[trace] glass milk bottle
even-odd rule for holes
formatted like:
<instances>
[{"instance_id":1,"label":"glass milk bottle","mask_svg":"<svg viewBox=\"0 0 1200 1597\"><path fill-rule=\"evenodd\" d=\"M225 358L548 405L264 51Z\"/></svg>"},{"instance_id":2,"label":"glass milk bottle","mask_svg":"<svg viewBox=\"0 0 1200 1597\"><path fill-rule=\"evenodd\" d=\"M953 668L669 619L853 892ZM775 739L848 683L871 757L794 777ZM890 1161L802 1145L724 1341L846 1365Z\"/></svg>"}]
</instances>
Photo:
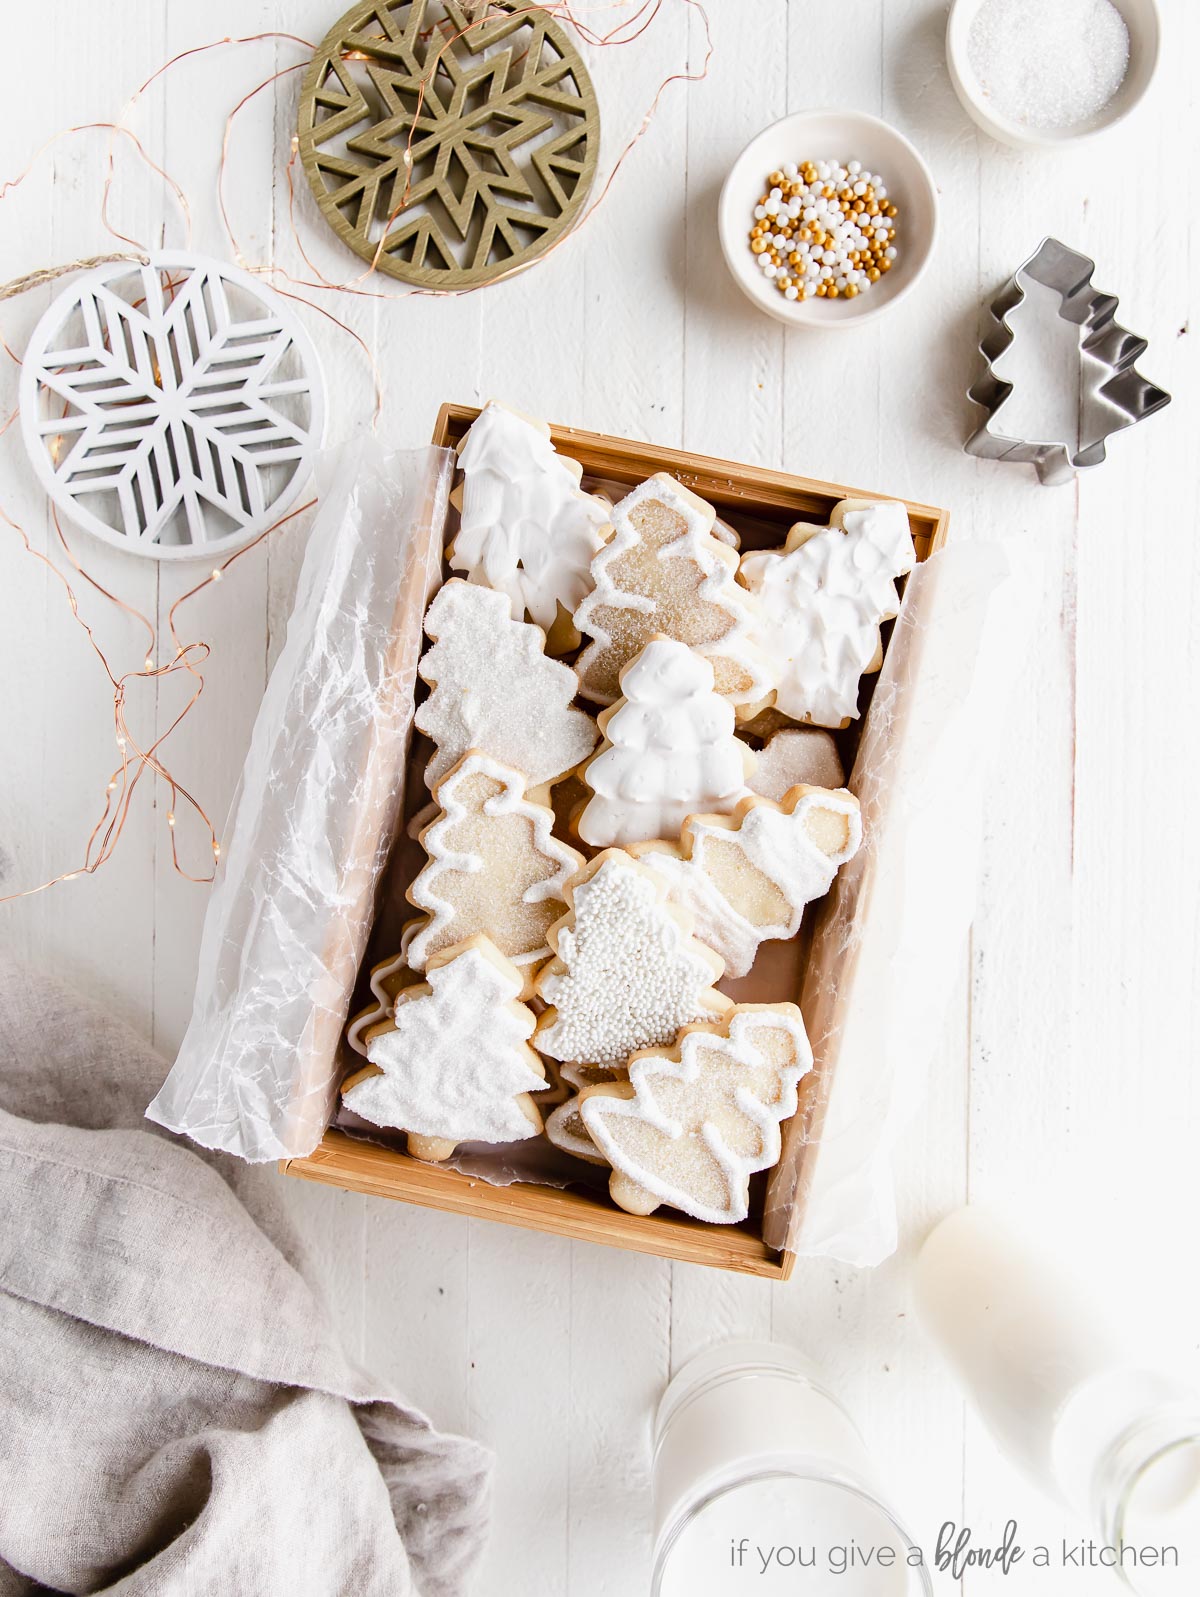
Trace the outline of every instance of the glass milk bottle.
<instances>
[{"instance_id":1,"label":"glass milk bottle","mask_svg":"<svg viewBox=\"0 0 1200 1597\"><path fill-rule=\"evenodd\" d=\"M712 1349L691 1361L673 1378L659 1406L655 1426L654 1476L656 1529L651 1597L722 1597L751 1590L765 1597L786 1593L794 1597L927 1597L932 1589L923 1562L878 1488L874 1467L855 1426L811 1362L788 1348L767 1343L734 1343Z\"/></svg>"},{"instance_id":2,"label":"glass milk bottle","mask_svg":"<svg viewBox=\"0 0 1200 1597\"><path fill-rule=\"evenodd\" d=\"M1066 1276L1061 1262L1041 1256L995 1217L970 1206L944 1219L927 1240L915 1266L915 1293L921 1317L1001 1447L1037 1484L1092 1527L1099 1564L1114 1569L1134 1591L1150 1597L1193 1597L1200 1588L1200 1399L1185 1386L1127 1360L1098 1309Z\"/></svg>"}]
</instances>

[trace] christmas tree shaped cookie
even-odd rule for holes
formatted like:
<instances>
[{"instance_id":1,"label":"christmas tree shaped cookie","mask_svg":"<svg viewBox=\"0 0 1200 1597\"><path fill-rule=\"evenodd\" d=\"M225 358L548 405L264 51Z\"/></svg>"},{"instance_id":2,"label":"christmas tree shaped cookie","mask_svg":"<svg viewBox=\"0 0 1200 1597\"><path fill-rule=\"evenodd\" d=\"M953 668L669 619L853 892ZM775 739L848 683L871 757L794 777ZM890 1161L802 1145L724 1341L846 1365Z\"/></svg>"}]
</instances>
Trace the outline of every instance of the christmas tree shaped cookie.
<instances>
[{"instance_id":1,"label":"christmas tree shaped cookie","mask_svg":"<svg viewBox=\"0 0 1200 1597\"><path fill-rule=\"evenodd\" d=\"M408 943L408 965L419 972L439 950L477 934L484 934L531 979L534 967L547 957L547 930L562 915L566 882L583 862L580 853L552 837L553 812L527 799L522 774L474 750L462 759L434 789L441 814L420 836L430 859L408 890L408 900L430 917Z\"/></svg>"},{"instance_id":2,"label":"christmas tree shaped cookie","mask_svg":"<svg viewBox=\"0 0 1200 1597\"><path fill-rule=\"evenodd\" d=\"M671 637L701 653L713 667L716 690L736 706L759 702L772 686L769 668L750 639L754 603L736 581L737 554L713 536L714 509L663 473L634 488L611 512L615 533L594 558L592 570L593 589L575 612L575 625L592 639L577 662L582 696L607 706L620 695L620 672L656 634Z\"/></svg>"},{"instance_id":3,"label":"christmas tree shaped cookie","mask_svg":"<svg viewBox=\"0 0 1200 1597\"><path fill-rule=\"evenodd\" d=\"M796 786L780 804L754 795L740 802L732 815L694 815L685 821L679 843L655 842L630 849L667 882L670 900L688 910L694 918L696 935L723 957L726 976L741 977L749 971L761 942L796 936L805 905L827 893L838 869L857 852L863 838L858 800L848 792Z\"/></svg>"},{"instance_id":4,"label":"christmas tree shaped cookie","mask_svg":"<svg viewBox=\"0 0 1200 1597\"><path fill-rule=\"evenodd\" d=\"M681 1025L723 1013L730 1004L712 988L723 972L720 958L692 938L690 916L666 904L663 884L622 850L602 851L566 884L569 912L548 930L555 957L539 972L534 990L550 1007L540 1016L534 1046L554 1059L598 1066L622 1065L633 1050L673 1039Z\"/></svg>"},{"instance_id":5,"label":"christmas tree shaped cookie","mask_svg":"<svg viewBox=\"0 0 1200 1597\"><path fill-rule=\"evenodd\" d=\"M392 1019L371 1027L366 1036L369 1065L348 1079L341 1090L346 1107L373 1124L407 1131L409 1152L421 1160L439 1161L449 1157L460 1142L504 1143L532 1137L542 1130L541 1115L529 1094L546 1088L544 1068L528 1042L536 1023L530 1008L518 1001L525 982L521 971L502 956L486 937L478 936L440 950L427 962L426 981L399 994Z\"/></svg>"},{"instance_id":6,"label":"christmas tree shaped cookie","mask_svg":"<svg viewBox=\"0 0 1200 1597\"><path fill-rule=\"evenodd\" d=\"M812 1065L812 1055L800 1012L793 1004L736 1006L719 1025L686 1026L674 1047L642 1051L629 1061L629 1082L589 1087L579 1098L579 1112L586 1130L613 1168L609 1191L617 1204L634 1214L648 1214L664 1203L710 1223L738 1223L749 1215L749 1176L778 1162L781 1151L780 1125L797 1111L799 1082Z\"/></svg>"},{"instance_id":7,"label":"christmas tree shaped cookie","mask_svg":"<svg viewBox=\"0 0 1200 1597\"><path fill-rule=\"evenodd\" d=\"M620 672L621 699L599 717L607 741L584 769L583 778L592 794L576 821L579 837L592 846L624 845L645 839L677 837L685 817L700 810L720 812L731 809L747 791L746 780L754 765L753 752L736 737L734 708L714 691L712 664L684 644L662 636L651 640Z\"/></svg>"},{"instance_id":8,"label":"christmas tree shaped cookie","mask_svg":"<svg viewBox=\"0 0 1200 1597\"><path fill-rule=\"evenodd\" d=\"M580 764L594 748L598 732L589 714L572 706L578 683L570 667L548 658L544 652L545 635L539 627L513 620L504 594L453 578L442 586L426 614L425 629L433 643L420 660L418 672L433 691L416 712L416 726L431 737L437 746L425 774L431 788L472 748L523 772L531 789L541 788Z\"/></svg>"},{"instance_id":9,"label":"christmas tree shaped cookie","mask_svg":"<svg viewBox=\"0 0 1200 1597\"><path fill-rule=\"evenodd\" d=\"M529 616L550 635L551 652L563 653L579 644L570 616L591 587L591 562L609 529L608 503L580 491L581 466L555 453L547 428L491 401L472 425L458 450L464 481L453 497L460 508L460 527L449 549L450 569L466 573L469 580L507 595L513 620Z\"/></svg>"},{"instance_id":10,"label":"christmas tree shaped cookie","mask_svg":"<svg viewBox=\"0 0 1200 1597\"><path fill-rule=\"evenodd\" d=\"M743 555L738 575L759 602L755 640L774 667L774 687L748 714L771 705L794 720L828 727L845 726L858 715L859 678L882 664L880 623L899 613L896 579L912 570L916 558L906 510L899 502L844 501L835 507L829 528L798 524L792 528L783 549Z\"/></svg>"}]
</instances>

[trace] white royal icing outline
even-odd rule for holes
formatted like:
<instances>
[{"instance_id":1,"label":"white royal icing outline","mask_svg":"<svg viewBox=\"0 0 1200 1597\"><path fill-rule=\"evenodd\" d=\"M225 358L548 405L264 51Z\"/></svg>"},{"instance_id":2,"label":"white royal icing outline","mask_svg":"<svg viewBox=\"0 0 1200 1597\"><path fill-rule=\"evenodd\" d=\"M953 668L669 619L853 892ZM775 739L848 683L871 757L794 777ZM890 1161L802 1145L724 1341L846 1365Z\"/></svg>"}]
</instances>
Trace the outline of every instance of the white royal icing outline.
<instances>
[{"instance_id":1,"label":"white royal icing outline","mask_svg":"<svg viewBox=\"0 0 1200 1597\"><path fill-rule=\"evenodd\" d=\"M649 849L637 855L643 864L664 878L670 901L688 910L695 919L695 936L723 957L726 977L739 978L748 974L761 943L794 937L800 928L806 906L827 894L840 867L856 854L862 842L862 821L858 802L846 791L815 789L803 795L790 809L765 799L750 803L737 827L710 824L703 816L688 817L682 837L690 842L690 854ZM749 866L771 880L793 910L787 922L761 927L749 922L723 894L704 866L708 842L722 842L739 849ZM848 844L832 856L822 851L803 823L812 810L829 810L848 817Z\"/></svg>"},{"instance_id":2,"label":"white royal icing outline","mask_svg":"<svg viewBox=\"0 0 1200 1597\"><path fill-rule=\"evenodd\" d=\"M664 1049L649 1052L631 1061L629 1073L635 1096L624 1098L602 1093L581 1098L580 1113L591 1137L614 1169L659 1200L706 1222L720 1224L736 1224L748 1217L748 1185L751 1174L778 1164L782 1149L781 1127L798 1109L798 1084L813 1066L813 1055L799 1010L789 1004L786 1010L734 1010L721 1033L700 1028L686 1032L680 1045L680 1061L671 1060ZM655 1172L634 1164L617 1144L604 1123L606 1117L634 1119L651 1125L675 1141L692 1134L658 1108L653 1097L653 1078L664 1075L690 1086L699 1079L702 1067L696 1054L702 1049L724 1054L739 1064L769 1064L752 1040L754 1030L786 1030L794 1042L797 1063L782 1069L778 1106L769 1106L742 1087L736 1088L735 1103L761 1131L763 1148L758 1159L737 1157L723 1142L719 1128L708 1120L697 1132L726 1177L731 1199L728 1210L711 1208ZM747 1052L757 1056L747 1061Z\"/></svg>"},{"instance_id":3,"label":"white royal icing outline","mask_svg":"<svg viewBox=\"0 0 1200 1597\"><path fill-rule=\"evenodd\" d=\"M607 575L610 566L641 543L641 536L633 526L629 514L645 499L659 499L684 518L687 531L661 551L661 559L691 558L703 573L696 597L721 609L734 623L725 635L711 643L690 646L707 660L730 659L745 670L751 680L745 690L724 696L735 706L757 703L772 687L770 668L753 641L754 626L753 601L736 580L737 562L728 558L731 552L712 532L712 523L680 489L680 485L666 473L658 473L632 489L610 512L614 532L594 558L591 569L592 588L575 611L573 624L590 640L585 651L604 652L613 642L611 635L591 619L600 606L654 614L655 600L616 587ZM581 694L590 700L603 705L617 702L586 688L581 674Z\"/></svg>"},{"instance_id":4,"label":"white royal icing outline","mask_svg":"<svg viewBox=\"0 0 1200 1597\"><path fill-rule=\"evenodd\" d=\"M412 938L408 948L410 968L419 971L425 966L429 941L453 922L457 910L431 888L443 870L474 874L484 868L482 855L457 851L441 843L444 832L467 818L470 812L455 797L459 783L480 772L503 784L503 791L483 803L483 814L494 816L518 812L533 824L535 850L548 860L561 862L559 871L530 886L522 895L520 902L532 904L552 897L564 900L565 883L580 868L580 854L552 836L553 811L526 798L523 774L485 755L473 752L452 769L436 788L435 796L443 813L424 834L424 846L429 859L409 888L409 900L430 917ZM549 956L547 944L530 950L503 956L518 966L535 963Z\"/></svg>"}]
</instances>

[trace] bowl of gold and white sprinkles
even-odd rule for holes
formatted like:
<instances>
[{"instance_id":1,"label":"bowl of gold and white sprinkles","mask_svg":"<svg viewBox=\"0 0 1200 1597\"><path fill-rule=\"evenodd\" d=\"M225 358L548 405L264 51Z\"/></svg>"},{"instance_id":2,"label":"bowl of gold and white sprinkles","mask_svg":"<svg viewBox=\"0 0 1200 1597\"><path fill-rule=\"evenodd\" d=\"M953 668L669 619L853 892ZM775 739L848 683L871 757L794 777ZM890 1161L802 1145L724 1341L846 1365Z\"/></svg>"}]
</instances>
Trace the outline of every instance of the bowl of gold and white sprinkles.
<instances>
[{"instance_id":1,"label":"bowl of gold and white sprinkles","mask_svg":"<svg viewBox=\"0 0 1200 1597\"><path fill-rule=\"evenodd\" d=\"M739 156L723 185L717 220L723 252L734 278L753 303L784 322L808 326L846 327L870 320L911 291L927 265L937 233L937 194L928 168L908 140L881 120L862 113L805 112L786 117L760 133Z\"/></svg>"}]
</instances>

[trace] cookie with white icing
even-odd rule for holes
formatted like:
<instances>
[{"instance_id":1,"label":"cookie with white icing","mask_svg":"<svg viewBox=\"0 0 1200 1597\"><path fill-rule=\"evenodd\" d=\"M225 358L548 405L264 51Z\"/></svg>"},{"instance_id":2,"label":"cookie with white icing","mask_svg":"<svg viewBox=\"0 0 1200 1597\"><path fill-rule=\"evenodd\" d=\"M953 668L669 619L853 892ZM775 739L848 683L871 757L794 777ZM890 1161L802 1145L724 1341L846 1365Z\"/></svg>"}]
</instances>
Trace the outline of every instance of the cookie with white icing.
<instances>
[{"instance_id":1,"label":"cookie with white icing","mask_svg":"<svg viewBox=\"0 0 1200 1597\"><path fill-rule=\"evenodd\" d=\"M349 1046L363 1057L367 1056L366 1031L392 1017L398 994L420 981L420 975L409 968L407 961L407 950L412 937L425 922L423 917L407 922L402 931L400 952L372 966L369 979L372 1000L350 1020L346 1029L346 1040Z\"/></svg>"},{"instance_id":2,"label":"cookie with white icing","mask_svg":"<svg viewBox=\"0 0 1200 1597\"><path fill-rule=\"evenodd\" d=\"M538 974L533 990L549 1006L539 1018L534 1046L555 1059L593 1066L621 1066L633 1050L673 1039L681 1025L722 1013L730 1003L713 988L723 969L720 957L691 937L691 916L667 903L663 883L622 850L610 849L599 854L566 883L569 911L548 930L554 956Z\"/></svg>"},{"instance_id":3,"label":"cookie with white icing","mask_svg":"<svg viewBox=\"0 0 1200 1597\"><path fill-rule=\"evenodd\" d=\"M430 917L408 944L408 964L419 972L439 950L479 933L487 935L501 953L524 971L527 988L536 967L549 956L547 930L563 915L566 883L583 862L581 854L552 836L553 811L526 798L524 775L477 751L471 751L434 787L440 815L420 836L429 860L407 891L411 903Z\"/></svg>"},{"instance_id":4,"label":"cookie with white icing","mask_svg":"<svg viewBox=\"0 0 1200 1597\"><path fill-rule=\"evenodd\" d=\"M436 748L424 775L430 789L472 748L524 773L529 789L544 787L582 763L594 748L599 734L591 716L572 705L578 684L572 668L548 657L544 651L545 635L539 626L513 620L506 595L453 578L442 586L426 613L425 631L433 641L419 662L418 672L433 691L416 712L415 725L432 739Z\"/></svg>"},{"instance_id":5,"label":"cookie with white icing","mask_svg":"<svg viewBox=\"0 0 1200 1597\"><path fill-rule=\"evenodd\" d=\"M742 977L749 971L761 942L795 937L806 905L827 892L838 869L857 852L863 838L858 800L848 793L800 786L790 791L781 804L753 795L739 803L732 816L710 815L688 817L678 844L656 841L630 850L666 881L670 901L687 910L694 918L696 936L722 957L728 977Z\"/></svg>"},{"instance_id":6,"label":"cookie with white icing","mask_svg":"<svg viewBox=\"0 0 1200 1597\"><path fill-rule=\"evenodd\" d=\"M628 1081L627 1071L622 1067L597 1067L574 1064L562 1064L548 1067L557 1071L563 1090L563 1099L546 1115L544 1130L546 1138L562 1151L593 1164L607 1165L607 1161L593 1142L583 1123L579 1108L579 1095L585 1088L605 1082Z\"/></svg>"},{"instance_id":7,"label":"cookie with white icing","mask_svg":"<svg viewBox=\"0 0 1200 1597\"><path fill-rule=\"evenodd\" d=\"M687 815L701 811L728 812L747 792L747 778L755 763L753 751L736 737L734 707L714 691L713 667L706 658L671 638L655 637L620 671L621 698L598 718L606 741L581 772L591 796L575 820L579 838L593 847L624 845L652 838L675 838Z\"/></svg>"},{"instance_id":8,"label":"cookie with white icing","mask_svg":"<svg viewBox=\"0 0 1200 1597\"><path fill-rule=\"evenodd\" d=\"M552 653L565 653L580 641L570 617L591 587L591 561L609 531L609 504L580 490L581 465L555 452L547 427L491 401L487 404L458 447L463 480L452 497L460 510L460 526L448 550L451 569L507 596L515 621L528 615L549 634Z\"/></svg>"},{"instance_id":9,"label":"cookie with white icing","mask_svg":"<svg viewBox=\"0 0 1200 1597\"><path fill-rule=\"evenodd\" d=\"M593 589L575 611L575 625L591 639L576 664L582 695L605 706L620 697L620 672L656 634L673 638L702 654L713 667L716 690L736 706L758 703L772 686L770 668L752 641L754 601L736 581L737 554L713 535L715 512L708 504L661 472L633 489L612 511L613 534L592 562Z\"/></svg>"},{"instance_id":10,"label":"cookie with white icing","mask_svg":"<svg viewBox=\"0 0 1200 1597\"><path fill-rule=\"evenodd\" d=\"M370 1028L366 1035L368 1066L352 1075L342 1086L343 1103L354 1113L378 1126L406 1131L409 1151L416 1158L432 1161L447 1159L462 1142L508 1143L532 1137L542 1131L542 1117L530 1095L545 1087L544 1066L528 1042L536 1024L532 1011L519 1000L524 984L523 972L503 957L486 937L478 936L440 950L427 961L425 981L399 994L392 1018Z\"/></svg>"},{"instance_id":11,"label":"cookie with white icing","mask_svg":"<svg viewBox=\"0 0 1200 1597\"><path fill-rule=\"evenodd\" d=\"M775 732L758 752L754 768L747 780L752 791L779 803L791 788L800 784L837 790L845 783L845 772L834 738L828 731L814 727L789 727Z\"/></svg>"},{"instance_id":12,"label":"cookie with white icing","mask_svg":"<svg viewBox=\"0 0 1200 1597\"><path fill-rule=\"evenodd\" d=\"M859 681L864 673L877 670L882 662L880 624L899 613L898 578L912 570L916 557L905 506L899 502L846 500L835 507L829 528L794 525L782 550L753 552L742 557L738 576L758 601L755 640L774 668L772 691L746 710L749 716L771 705L794 720L829 727L842 727L858 716Z\"/></svg>"},{"instance_id":13,"label":"cookie with white icing","mask_svg":"<svg viewBox=\"0 0 1200 1597\"><path fill-rule=\"evenodd\" d=\"M782 1124L798 1110L798 1083L812 1067L812 1054L799 1009L791 1003L735 1006L719 1024L685 1027L674 1046L637 1053L629 1062L629 1082L589 1087L579 1098L579 1113L587 1132L613 1167L609 1194L627 1212L645 1215L665 1203L710 1224L735 1224L749 1216L749 1176L779 1162Z\"/></svg>"}]
</instances>

